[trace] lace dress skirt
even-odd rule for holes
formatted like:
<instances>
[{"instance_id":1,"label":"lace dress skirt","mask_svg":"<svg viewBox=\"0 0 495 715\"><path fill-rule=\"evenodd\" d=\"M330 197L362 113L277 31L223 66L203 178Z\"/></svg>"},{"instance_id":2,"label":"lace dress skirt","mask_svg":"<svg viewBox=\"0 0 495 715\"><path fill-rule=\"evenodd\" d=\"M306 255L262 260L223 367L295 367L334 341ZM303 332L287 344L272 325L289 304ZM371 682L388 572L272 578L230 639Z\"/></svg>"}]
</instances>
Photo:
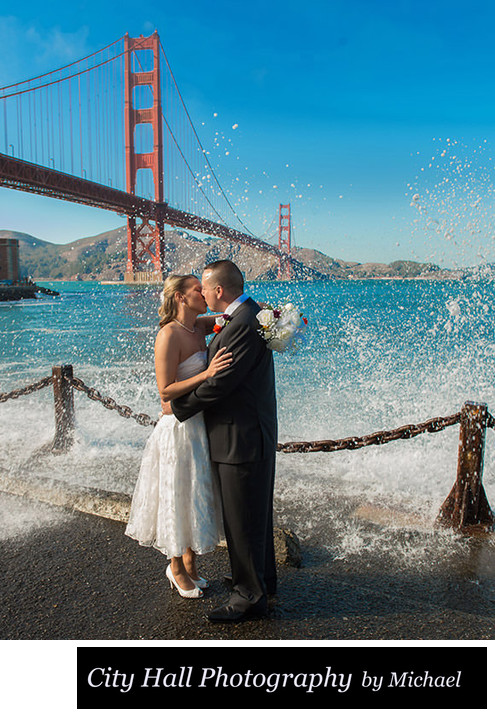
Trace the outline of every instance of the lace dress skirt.
<instances>
[{"instance_id":1,"label":"lace dress skirt","mask_svg":"<svg viewBox=\"0 0 495 715\"><path fill-rule=\"evenodd\" d=\"M208 442L202 413L198 413L184 422L179 422L174 415L163 415L146 443L140 470L133 497L128 525L125 533L144 546L153 546L168 557L181 556L189 547L199 555L213 551L223 537L220 500L211 469Z\"/></svg>"}]
</instances>

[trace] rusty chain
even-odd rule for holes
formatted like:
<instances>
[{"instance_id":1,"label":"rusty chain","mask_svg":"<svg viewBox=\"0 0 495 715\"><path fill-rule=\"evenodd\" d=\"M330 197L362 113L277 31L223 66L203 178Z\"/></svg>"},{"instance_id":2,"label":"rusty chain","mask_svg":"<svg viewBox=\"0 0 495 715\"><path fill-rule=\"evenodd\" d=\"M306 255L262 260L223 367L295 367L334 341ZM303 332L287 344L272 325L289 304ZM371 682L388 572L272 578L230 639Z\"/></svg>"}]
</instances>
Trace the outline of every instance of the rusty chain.
<instances>
[{"instance_id":1,"label":"rusty chain","mask_svg":"<svg viewBox=\"0 0 495 715\"><path fill-rule=\"evenodd\" d=\"M65 379L76 389L86 394L92 400L100 402L106 408L112 410L116 410L122 417L135 419L141 426L155 426L158 422L152 419L149 415L142 413L135 413L130 407L119 405L113 398L107 397L102 397L101 393L94 388L86 386L84 382L78 378L73 377Z\"/></svg>"},{"instance_id":2,"label":"rusty chain","mask_svg":"<svg viewBox=\"0 0 495 715\"><path fill-rule=\"evenodd\" d=\"M416 425L405 425L394 430L377 432L361 437L350 437L338 440L330 440L307 442L291 442L277 445L277 451L289 453L300 452L304 453L320 451L331 452L347 449L352 450L367 446L384 444L394 440L411 438L426 432L439 432L452 425L459 423L461 418L461 411L447 417L437 417Z\"/></svg>"},{"instance_id":3,"label":"rusty chain","mask_svg":"<svg viewBox=\"0 0 495 715\"><path fill-rule=\"evenodd\" d=\"M16 389L8 393L0 393L0 403L5 402L10 399L15 399L21 396L25 395L30 394L52 384L53 380L53 376L48 376L40 380L25 387Z\"/></svg>"},{"instance_id":4,"label":"rusty chain","mask_svg":"<svg viewBox=\"0 0 495 715\"><path fill-rule=\"evenodd\" d=\"M461 419L461 411L448 416L432 418L422 423L405 425L389 431L380 431L360 437L351 437L335 440L278 443L277 451L288 453L333 452L347 449L352 450L368 446L385 444L398 439L410 439L426 432L433 433L440 432L448 427L459 423ZM99 391L86 385L80 378L66 378L73 388L86 394L90 399L100 402L105 408L117 411L122 417L135 419L141 426L155 426L158 422L145 413L136 413L128 406L119 405L113 398L103 397ZM19 388L8 393L0 393L0 403L37 391L53 383L53 376L48 376L23 388ZM495 430L495 418L488 412L486 426Z\"/></svg>"}]
</instances>

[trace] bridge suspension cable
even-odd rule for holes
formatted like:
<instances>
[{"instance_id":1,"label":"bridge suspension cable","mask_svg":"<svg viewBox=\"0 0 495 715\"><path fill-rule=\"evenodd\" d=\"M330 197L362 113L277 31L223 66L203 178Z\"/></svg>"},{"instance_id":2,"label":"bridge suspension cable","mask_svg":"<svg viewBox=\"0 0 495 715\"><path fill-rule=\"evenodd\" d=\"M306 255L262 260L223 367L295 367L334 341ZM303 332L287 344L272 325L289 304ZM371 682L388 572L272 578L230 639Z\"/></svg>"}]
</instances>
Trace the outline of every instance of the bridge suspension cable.
<instances>
[{"instance_id":1,"label":"bridge suspension cable","mask_svg":"<svg viewBox=\"0 0 495 715\"><path fill-rule=\"evenodd\" d=\"M255 235L245 224L239 216L232 205L219 181L198 135L177 83L161 41L160 42L160 47L175 88L184 110L197 142L207 165L221 193L235 217L248 233L253 236Z\"/></svg>"},{"instance_id":2,"label":"bridge suspension cable","mask_svg":"<svg viewBox=\"0 0 495 715\"><path fill-rule=\"evenodd\" d=\"M54 70L0 88L0 100L4 106L0 116L5 154L107 185L125 189L122 112L123 100L123 58L126 51L121 37L103 48ZM222 185L201 141L178 86L163 46L160 40L160 52L167 68L163 82L167 104L162 119L167 130L167 159L165 171L169 202L192 213L201 213L195 195L205 202L206 218L209 212L227 226L227 220L217 201L222 198L225 207L248 235L254 236L234 207ZM148 172L144 171L136 189L143 197L152 198L153 190ZM132 51L137 62L141 64L138 54L140 42L138 37Z\"/></svg>"},{"instance_id":3,"label":"bridge suspension cable","mask_svg":"<svg viewBox=\"0 0 495 715\"><path fill-rule=\"evenodd\" d=\"M163 111L163 106L161 112L163 121L173 141L193 180L209 205L217 217L227 226L227 223L206 194L197 178L176 137L174 132ZM142 72L144 71L142 64L138 56L136 56L136 60ZM153 97L153 89L151 85L148 85L149 91ZM177 86L174 79L175 86L180 97L180 95ZM182 100L182 103L187 114L187 110ZM198 138L199 145L201 145ZM163 53L163 48L161 46L162 51Z\"/></svg>"},{"instance_id":4,"label":"bridge suspension cable","mask_svg":"<svg viewBox=\"0 0 495 715\"><path fill-rule=\"evenodd\" d=\"M131 38L127 35L78 60L46 73L0 88L0 144L3 139L3 152L0 156L0 185L121 212L145 235L152 221L157 229L156 246L163 246L163 223L245 244L275 255L281 253L276 247L256 237L243 221L223 187L200 139L178 86L162 44L156 31L151 37ZM231 228L223 216L233 215L244 231ZM155 250L153 256L155 269L159 268L161 259ZM152 106L143 101L151 90ZM166 130L167 142L162 141L163 126ZM162 56L167 70L161 73ZM154 60L149 68L149 52ZM274 221L264 233L269 234ZM129 183L129 166L133 177Z\"/></svg>"},{"instance_id":5,"label":"bridge suspension cable","mask_svg":"<svg viewBox=\"0 0 495 715\"><path fill-rule=\"evenodd\" d=\"M26 161L112 186L123 187L124 171L119 139L123 133L119 128L122 124L122 100L116 114L117 99L121 99L120 87L122 83L120 67L123 54L122 37L97 51L57 69L18 83L0 88L0 101L2 105L4 152Z\"/></svg>"},{"instance_id":6,"label":"bridge suspension cable","mask_svg":"<svg viewBox=\"0 0 495 715\"><path fill-rule=\"evenodd\" d=\"M86 56L54 70L50 70L49 72L24 80L8 85L0 87L0 91L4 91L13 87L17 87L27 83L30 83L56 73L62 71L82 62L86 61L112 47L123 40L123 36L116 40Z\"/></svg>"},{"instance_id":7,"label":"bridge suspension cable","mask_svg":"<svg viewBox=\"0 0 495 715\"><path fill-rule=\"evenodd\" d=\"M264 232L258 236L259 239L269 241L274 240L278 235L276 230L271 233L273 227L278 217L275 215L273 215L271 222L265 232Z\"/></svg>"},{"instance_id":8,"label":"bridge suspension cable","mask_svg":"<svg viewBox=\"0 0 495 715\"><path fill-rule=\"evenodd\" d=\"M25 94L31 92L47 88L53 85L61 83L95 70L109 63L114 61L125 54L124 49L121 52L100 62L68 75L60 77L50 81L45 82L36 86L7 93L0 96L0 99L7 99ZM100 50L85 58L74 62L61 68L49 72L29 80L25 80L15 84L5 86L0 88L0 92L20 86L24 84L33 82L38 79L53 75L67 68L72 67L97 55L104 51ZM109 45L104 49L108 49L117 43L118 41Z\"/></svg>"}]
</instances>

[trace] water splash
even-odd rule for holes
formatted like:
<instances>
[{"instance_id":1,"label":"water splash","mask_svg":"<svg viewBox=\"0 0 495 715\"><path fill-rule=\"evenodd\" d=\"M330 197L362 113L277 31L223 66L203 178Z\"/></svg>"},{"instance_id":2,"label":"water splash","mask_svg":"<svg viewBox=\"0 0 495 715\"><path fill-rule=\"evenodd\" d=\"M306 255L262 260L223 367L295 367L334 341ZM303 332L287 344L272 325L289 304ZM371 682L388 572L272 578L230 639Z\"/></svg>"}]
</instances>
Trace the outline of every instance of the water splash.
<instances>
[{"instance_id":1,"label":"water splash","mask_svg":"<svg viewBox=\"0 0 495 715\"><path fill-rule=\"evenodd\" d=\"M495 259L495 225L493 220L495 204L495 187L493 183L493 161L487 140L469 142L447 138L433 140L432 156L422 164L414 181L407 186L410 203L416 214L412 238L414 242L419 241L429 247L431 260L460 268L474 265L474 273L482 276L486 265Z\"/></svg>"},{"instance_id":2,"label":"water splash","mask_svg":"<svg viewBox=\"0 0 495 715\"><path fill-rule=\"evenodd\" d=\"M453 413L468 399L481 399L495 410L495 288L491 282L344 281L319 283L250 283L247 291L260 300L278 303L291 299L309 319L306 341L296 355L275 355L280 441L331 439L366 434ZM290 523L305 542L317 539L332 557L344 558L367 549L392 550L394 525L368 531L359 515L361 506L386 507L399 515L410 514L414 524L419 514L432 524L455 479L458 431L454 426L444 432L351 452L278 455L276 509L282 523ZM56 303L0 308L0 338L4 347L0 367L1 392L28 383L50 373L53 364L70 363L84 382L136 411L155 416L159 409L153 374L153 343L156 332L156 293L111 286L82 286L71 284L60 286L63 298ZM151 430L108 410L76 392L76 442L67 456L32 456L53 437L53 397L49 388L0 405L0 425L5 436L0 447L0 469L11 474L43 476L124 493L132 493L144 444ZM495 504L495 478L492 459L493 435L488 433L484 480L489 501ZM435 539L439 549L445 548L445 540ZM418 560L425 549L417 542ZM410 558L404 546L401 558Z\"/></svg>"}]
</instances>

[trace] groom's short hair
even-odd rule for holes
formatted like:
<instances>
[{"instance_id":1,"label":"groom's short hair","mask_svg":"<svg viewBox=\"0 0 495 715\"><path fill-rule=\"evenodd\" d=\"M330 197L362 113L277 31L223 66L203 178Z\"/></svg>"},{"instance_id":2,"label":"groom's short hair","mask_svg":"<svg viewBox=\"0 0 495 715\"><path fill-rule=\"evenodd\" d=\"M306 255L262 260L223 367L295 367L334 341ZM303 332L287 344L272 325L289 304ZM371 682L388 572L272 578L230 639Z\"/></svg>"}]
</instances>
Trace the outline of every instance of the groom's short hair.
<instances>
[{"instance_id":1,"label":"groom's short hair","mask_svg":"<svg viewBox=\"0 0 495 715\"><path fill-rule=\"evenodd\" d=\"M210 271L212 280L237 297L243 293L244 287L244 279L240 269L231 261L226 259L212 262L205 266L204 271Z\"/></svg>"}]
</instances>

